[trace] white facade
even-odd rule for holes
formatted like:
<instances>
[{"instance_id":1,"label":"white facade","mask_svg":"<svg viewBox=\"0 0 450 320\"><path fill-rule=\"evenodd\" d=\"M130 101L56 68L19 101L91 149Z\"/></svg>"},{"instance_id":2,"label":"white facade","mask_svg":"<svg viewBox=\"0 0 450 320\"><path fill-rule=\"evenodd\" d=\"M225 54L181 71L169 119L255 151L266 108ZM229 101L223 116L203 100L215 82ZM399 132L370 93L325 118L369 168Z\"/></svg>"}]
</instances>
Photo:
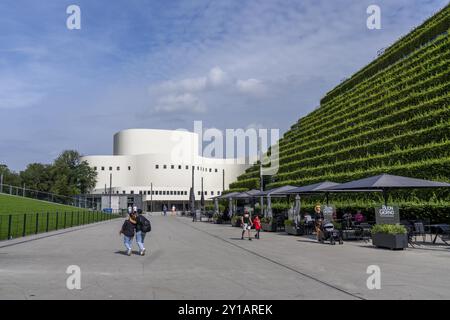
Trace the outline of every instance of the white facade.
<instances>
[{"instance_id":1,"label":"white facade","mask_svg":"<svg viewBox=\"0 0 450 320\"><path fill-rule=\"evenodd\" d=\"M224 159L206 158L199 155L199 142L197 133L182 131L144 129L129 129L115 133L113 155L97 156L86 156L81 158L97 171L97 183L93 194L109 193L110 175L112 175L112 194L142 194L143 201L166 201L173 202L189 200L189 193L192 182L192 167L194 167L194 189L196 200L200 200L201 180L203 176L203 188L206 200L214 196L220 195L249 165L245 163L240 164L234 159Z\"/></svg>"}]
</instances>

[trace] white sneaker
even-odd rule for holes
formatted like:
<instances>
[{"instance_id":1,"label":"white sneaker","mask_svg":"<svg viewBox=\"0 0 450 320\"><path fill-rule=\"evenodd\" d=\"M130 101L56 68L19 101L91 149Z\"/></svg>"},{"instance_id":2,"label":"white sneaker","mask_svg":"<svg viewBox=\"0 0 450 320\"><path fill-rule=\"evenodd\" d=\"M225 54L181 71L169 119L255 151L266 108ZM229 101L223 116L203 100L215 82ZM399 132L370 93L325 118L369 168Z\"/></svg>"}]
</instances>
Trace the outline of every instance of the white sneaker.
<instances>
[{"instance_id":1,"label":"white sneaker","mask_svg":"<svg viewBox=\"0 0 450 320\"><path fill-rule=\"evenodd\" d=\"M146 249L144 248L140 253L141 256L144 256L145 254Z\"/></svg>"},{"instance_id":2,"label":"white sneaker","mask_svg":"<svg viewBox=\"0 0 450 320\"><path fill-rule=\"evenodd\" d=\"M127 250L127 255L130 256L131 256L132 250L130 249Z\"/></svg>"}]
</instances>

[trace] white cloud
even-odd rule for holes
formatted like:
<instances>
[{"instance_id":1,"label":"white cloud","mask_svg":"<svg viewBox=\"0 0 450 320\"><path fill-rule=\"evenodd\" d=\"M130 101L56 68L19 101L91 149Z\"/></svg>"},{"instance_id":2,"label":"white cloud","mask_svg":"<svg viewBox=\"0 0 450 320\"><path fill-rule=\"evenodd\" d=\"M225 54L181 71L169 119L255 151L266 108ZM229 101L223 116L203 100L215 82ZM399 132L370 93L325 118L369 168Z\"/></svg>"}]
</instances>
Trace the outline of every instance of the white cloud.
<instances>
[{"instance_id":1,"label":"white cloud","mask_svg":"<svg viewBox=\"0 0 450 320\"><path fill-rule=\"evenodd\" d=\"M231 95L237 91L241 93L254 96L263 93L265 89L262 81L255 79L242 80L238 79L232 81L230 76L220 67L216 66L209 71L207 75L198 77L190 77L178 80L165 81L149 88L149 93L152 101L157 102L149 114L163 114L176 113L180 115L184 113L190 114L195 113L204 113L208 110L208 106L214 108L214 100L222 100L228 97L231 103Z\"/></svg>"},{"instance_id":2,"label":"white cloud","mask_svg":"<svg viewBox=\"0 0 450 320\"><path fill-rule=\"evenodd\" d=\"M265 91L265 87L261 80L254 79L250 79L246 80L238 80L236 83L237 88L240 92L245 93L257 95L263 94Z\"/></svg>"},{"instance_id":3,"label":"white cloud","mask_svg":"<svg viewBox=\"0 0 450 320\"><path fill-rule=\"evenodd\" d=\"M225 72L219 67L213 67L215 68L211 69L207 78L207 83L213 87L216 87L221 85L225 83L226 81L227 76Z\"/></svg>"},{"instance_id":4,"label":"white cloud","mask_svg":"<svg viewBox=\"0 0 450 320\"><path fill-rule=\"evenodd\" d=\"M158 113L171 113L175 112L180 113L180 112L195 113L204 113L206 110L205 106L201 102L197 97L190 93L185 93L180 95L169 95L161 97L159 99L154 111Z\"/></svg>"}]
</instances>

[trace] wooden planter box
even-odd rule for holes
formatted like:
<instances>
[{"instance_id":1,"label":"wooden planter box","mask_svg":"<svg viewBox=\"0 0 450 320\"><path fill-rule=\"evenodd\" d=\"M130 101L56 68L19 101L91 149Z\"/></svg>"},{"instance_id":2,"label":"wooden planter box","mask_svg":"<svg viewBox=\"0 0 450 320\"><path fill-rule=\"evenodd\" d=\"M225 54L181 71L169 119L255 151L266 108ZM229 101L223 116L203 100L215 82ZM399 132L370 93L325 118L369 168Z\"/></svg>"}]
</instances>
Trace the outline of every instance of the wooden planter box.
<instances>
[{"instance_id":1,"label":"wooden planter box","mask_svg":"<svg viewBox=\"0 0 450 320\"><path fill-rule=\"evenodd\" d=\"M302 226L296 227L292 225L285 225L285 230L288 234L293 235L299 236L300 235L304 235L305 233L305 231L303 227Z\"/></svg>"},{"instance_id":2,"label":"wooden planter box","mask_svg":"<svg viewBox=\"0 0 450 320\"><path fill-rule=\"evenodd\" d=\"M267 232L275 232L277 231L277 227L276 223L261 223L261 226L262 230L266 231Z\"/></svg>"},{"instance_id":3,"label":"wooden planter box","mask_svg":"<svg viewBox=\"0 0 450 320\"><path fill-rule=\"evenodd\" d=\"M408 242L407 235L405 234L398 234L396 235L388 234L377 233L372 235L372 244L378 247L383 248L387 248L393 250L402 250L408 246Z\"/></svg>"}]
</instances>

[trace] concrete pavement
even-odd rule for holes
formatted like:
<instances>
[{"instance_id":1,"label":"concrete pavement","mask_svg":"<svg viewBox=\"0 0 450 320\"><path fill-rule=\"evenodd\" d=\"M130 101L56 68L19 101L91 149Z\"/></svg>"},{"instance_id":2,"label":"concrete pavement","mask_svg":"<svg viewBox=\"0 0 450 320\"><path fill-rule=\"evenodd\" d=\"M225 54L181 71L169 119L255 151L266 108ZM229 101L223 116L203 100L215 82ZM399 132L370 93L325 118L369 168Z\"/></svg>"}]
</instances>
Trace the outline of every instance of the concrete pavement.
<instances>
[{"instance_id":1,"label":"concrete pavement","mask_svg":"<svg viewBox=\"0 0 450 320\"><path fill-rule=\"evenodd\" d=\"M319 244L307 238L268 233L261 233L261 240L240 240L240 230L227 225L215 225L201 222L193 223L188 218L157 215L151 218L153 230L146 238L147 255L143 257L136 255L129 257L123 254L122 238L117 234L123 220L110 221L39 239L25 238L16 241L31 240L24 243L0 242L0 299L306 299L450 299L450 249L393 251L378 249L361 242L333 246ZM66 285L66 270L69 265L78 265L81 269L81 290L67 290ZM369 276L366 272L368 265L378 265L381 269L381 290L369 290L365 283Z\"/></svg>"}]
</instances>

